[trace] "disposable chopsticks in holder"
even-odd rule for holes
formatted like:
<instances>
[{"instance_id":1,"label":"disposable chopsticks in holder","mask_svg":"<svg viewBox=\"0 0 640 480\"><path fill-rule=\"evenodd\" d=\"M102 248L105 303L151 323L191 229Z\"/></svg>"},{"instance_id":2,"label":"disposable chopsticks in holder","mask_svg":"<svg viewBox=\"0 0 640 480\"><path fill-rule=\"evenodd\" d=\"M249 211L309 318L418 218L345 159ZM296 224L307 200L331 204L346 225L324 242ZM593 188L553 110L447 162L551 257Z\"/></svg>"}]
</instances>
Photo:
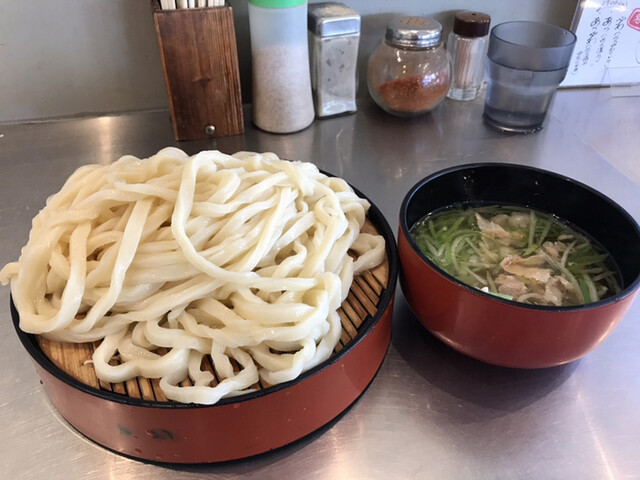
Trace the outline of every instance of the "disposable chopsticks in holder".
<instances>
[{"instance_id":1,"label":"disposable chopsticks in holder","mask_svg":"<svg viewBox=\"0 0 640 480\"><path fill-rule=\"evenodd\" d=\"M224 6L224 0L160 0L160 5L162 10L170 10L191 8L195 8L216 7Z\"/></svg>"}]
</instances>

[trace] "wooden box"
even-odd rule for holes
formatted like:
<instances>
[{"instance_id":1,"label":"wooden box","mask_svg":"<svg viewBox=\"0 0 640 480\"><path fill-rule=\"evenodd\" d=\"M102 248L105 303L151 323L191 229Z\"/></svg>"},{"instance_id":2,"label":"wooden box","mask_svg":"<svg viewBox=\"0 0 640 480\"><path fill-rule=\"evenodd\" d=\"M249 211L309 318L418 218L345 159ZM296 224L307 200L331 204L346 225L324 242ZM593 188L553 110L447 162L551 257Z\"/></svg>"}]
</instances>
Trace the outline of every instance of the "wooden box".
<instances>
[{"instance_id":1,"label":"wooden box","mask_svg":"<svg viewBox=\"0 0 640 480\"><path fill-rule=\"evenodd\" d=\"M230 6L170 10L162 10L158 0L152 0L152 11L168 97L175 140L192 140L240 134L244 132L242 102L233 13Z\"/></svg>"}]
</instances>

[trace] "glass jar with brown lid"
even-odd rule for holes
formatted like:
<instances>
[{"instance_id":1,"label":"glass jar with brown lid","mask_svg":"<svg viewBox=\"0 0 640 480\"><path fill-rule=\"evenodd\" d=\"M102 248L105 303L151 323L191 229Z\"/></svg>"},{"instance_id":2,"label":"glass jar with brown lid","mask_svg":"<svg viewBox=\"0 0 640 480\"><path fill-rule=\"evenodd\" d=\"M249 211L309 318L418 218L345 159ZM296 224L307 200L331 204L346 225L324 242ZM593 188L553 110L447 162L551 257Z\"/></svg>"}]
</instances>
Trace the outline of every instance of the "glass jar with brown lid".
<instances>
[{"instance_id":1,"label":"glass jar with brown lid","mask_svg":"<svg viewBox=\"0 0 640 480\"><path fill-rule=\"evenodd\" d=\"M434 19L423 17L401 17L393 20L387 26L385 37L370 57L368 62L367 79L369 92L375 102L384 110L397 116L408 117L424 114L438 105L445 97L450 85L450 62L442 40L442 25Z\"/></svg>"}]
</instances>

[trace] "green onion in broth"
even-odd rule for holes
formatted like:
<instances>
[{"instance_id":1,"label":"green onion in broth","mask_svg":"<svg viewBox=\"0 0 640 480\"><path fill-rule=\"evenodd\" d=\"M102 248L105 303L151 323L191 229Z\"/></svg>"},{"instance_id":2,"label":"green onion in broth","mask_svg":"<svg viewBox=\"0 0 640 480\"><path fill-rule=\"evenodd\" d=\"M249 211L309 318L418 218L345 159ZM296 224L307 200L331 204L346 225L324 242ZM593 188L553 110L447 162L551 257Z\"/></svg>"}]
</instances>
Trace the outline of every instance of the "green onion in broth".
<instances>
[{"instance_id":1,"label":"green onion in broth","mask_svg":"<svg viewBox=\"0 0 640 480\"><path fill-rule=\"evenodd\" d=\"M412 227L410 234L422 253L439 267L463 283L499 297L530 304L558 306L574 306L592 302L614 295L620 291L619 275L606 251L586 236L555 217L534 209L514 206L483 205L463 207L457 206L439 210L426 216Z\"/></svg>"}]
</instances>

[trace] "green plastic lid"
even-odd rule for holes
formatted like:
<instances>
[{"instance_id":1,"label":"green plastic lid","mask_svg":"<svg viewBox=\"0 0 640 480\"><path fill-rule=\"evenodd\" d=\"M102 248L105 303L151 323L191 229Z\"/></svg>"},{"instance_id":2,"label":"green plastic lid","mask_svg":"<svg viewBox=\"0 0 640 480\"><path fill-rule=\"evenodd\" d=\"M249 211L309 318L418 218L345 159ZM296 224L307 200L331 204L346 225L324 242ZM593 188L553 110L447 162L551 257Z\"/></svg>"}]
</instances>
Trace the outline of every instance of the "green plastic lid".
<instances>
[{"instance_id":1,"label":"green plastic lid","mask_svg":"<svg viewBox=\"0 0 640 480\"><path fill-rule=\"evenodd\" d=\"M270 8L285 8L292 7L304 4L308 0L249 0L249 3L259 7Z\"/></svg>"}]
</instances>

